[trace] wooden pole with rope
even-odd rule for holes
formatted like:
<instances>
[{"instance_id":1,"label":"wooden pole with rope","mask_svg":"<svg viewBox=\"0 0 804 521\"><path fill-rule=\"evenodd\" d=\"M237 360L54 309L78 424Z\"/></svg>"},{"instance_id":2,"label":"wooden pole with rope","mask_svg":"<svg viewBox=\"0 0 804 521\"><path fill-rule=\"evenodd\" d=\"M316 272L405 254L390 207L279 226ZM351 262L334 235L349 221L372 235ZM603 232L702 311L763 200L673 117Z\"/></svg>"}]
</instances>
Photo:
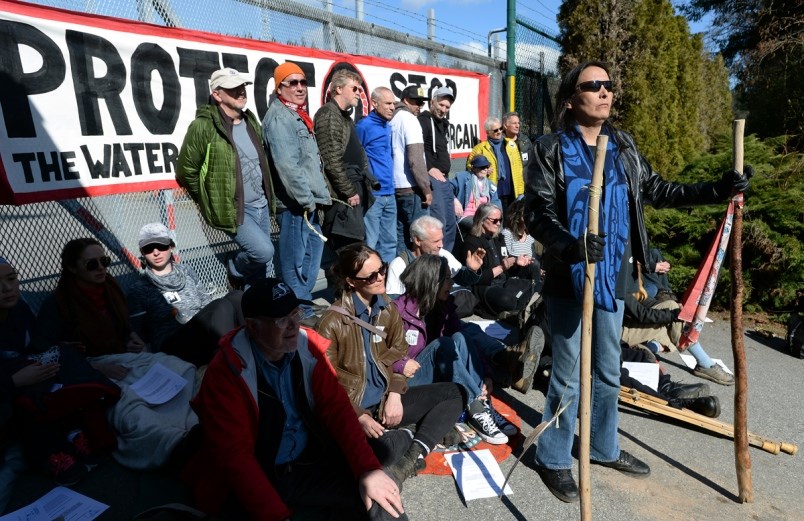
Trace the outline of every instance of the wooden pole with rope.
<instances>
[{"instance_id":1,"label":"wooden pole with rope","mask_svg":"<svg viewBox=\"0 0 804 521\"><path fill-rule=\"evenodd\" d=\"M734 440L735 462L738 486L738 497L741 502L753 502L753 495L749 438L747 426L747 396L748 392L747 375L747 365L745 355L743 335L742 299L743 287L741 250L742 252L743 193L735 194L735 202L731 240L731 262L730 266L731 284L731 304L730 308L732 348L734 360L735 374L734 419ZM743 174L743 142L745 123L744 118L733 121L733 168Z\"/></svg>"},{"instance_id":2,"label":"wooden pole with rope","mask_svg":"<svg viewBox=\"0 0 804 521\"><path fill-rule=\"evenodd\" d=\"M594 296L595 264L587 261L583 291L582 312L580 375L579 428L580 439L579 452L579 483L581 519L587 521L592 520L590 470L590 417L591 395L591 361L592 327L594 304ZM599 207L602 190L604 164L608 139L607 135L598 135L596 143L596 153L591 182L589 186L587 233L598 234L599 220Z\"/></svg>"}]
</instances>

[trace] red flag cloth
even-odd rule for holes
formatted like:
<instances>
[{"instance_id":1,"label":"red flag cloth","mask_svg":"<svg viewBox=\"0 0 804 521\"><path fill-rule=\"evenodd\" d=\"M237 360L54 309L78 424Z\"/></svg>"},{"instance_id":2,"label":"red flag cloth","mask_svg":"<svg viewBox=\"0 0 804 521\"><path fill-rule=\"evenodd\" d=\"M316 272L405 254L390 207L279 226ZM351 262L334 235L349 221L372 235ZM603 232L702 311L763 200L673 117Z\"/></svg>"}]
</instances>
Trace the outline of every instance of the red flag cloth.
<instances>
[{"instance_id":1,"label":"red flag cloth","mask_svg":"<svg viewBox=\"0 0 804 521\"><path fill-rule=\"evenodd\" d=\"M732 227L735 203L742 206L743 198L742 193L737 193L729 202L726 213L710 248L695 276L682 298L682 307L678 318L685 322L680 340L677 347L682 350L697 342L716 288L718 275L727 251Z\"/></svg>"}]
</instances>

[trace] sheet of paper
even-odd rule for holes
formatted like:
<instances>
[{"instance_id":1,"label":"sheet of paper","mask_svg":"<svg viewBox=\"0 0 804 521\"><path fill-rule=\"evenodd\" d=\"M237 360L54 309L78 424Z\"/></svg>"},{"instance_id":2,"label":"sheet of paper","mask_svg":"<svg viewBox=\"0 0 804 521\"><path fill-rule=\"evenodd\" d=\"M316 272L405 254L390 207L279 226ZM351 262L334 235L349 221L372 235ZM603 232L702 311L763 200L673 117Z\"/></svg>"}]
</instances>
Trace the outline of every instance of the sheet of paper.
<instances>
[{"instance_id":1,"label":"sheet of paper","mask_svg":"<svg viewBox=\"0 0 804 521\"><path fill-rule=\"evenodd\" d=\"M695 369L697 362L692 355L679 353L679 355L684 363L691 369ZM712 359L712 361L723 368L723 370L729 374L733 375L733 373L725 364L721 359Z\"/></svg>"},{"instance_id":2,"label":"sheet of paper","mask_svg":"<svg viewBox=\"0 0 804 521\"><path fill-rule=\"evenodd\" d=\"M498 464L488 449L474 451L458 452L445 454L445 458L451 469L466 502L479 498L498 497L505 478ZM513 493L510 486L506 485L504 493L508 495Z\"/></svg>"},{"instance_id":3,"label":"sheet of paper","mask_svg":"<svg viewBox=\"0 0 804 521\"><path fill-rule=\"evenodd\" d=\"M631 377L654 390L658 390L659 374L659 364L653 363L623 362L622 366L628 370Z\"/></svg>"},{"instance_id":4,"label":"sheet of paper","mask_svg":"<svg viewBox=\"0 0 804 521\"><path fill-rule=\"evenodd\" d=\"M56 487L33 503L12 513L0 517L0 521L51 521L57 519L67 521L89 521L94 519L110 507L93 499L75 492L65 487Z\"/></svg>"},{"instance_id":5,"label":"sheet of paper","mask_svg":"<svg viewBox=\"0 0 804 521\"><path fill-rule=\"evenodd\" d=\"M511 330L496 321L490 320L471 321L476 324L488 335L499 340L504 340L509 335Z\"/></svg>"},{"instance_id":6,"label":"sheet of paper","mask_svg":"<svg viewBox=\"0 0 804 521\"><path fill-rule=\"evenodd\" d=\"M136 382L129 387L133 391L151 405L159 405L167 402L179 393L189 382L181 376L161 364L157 362Z\"/></svg>"}]
</instances>

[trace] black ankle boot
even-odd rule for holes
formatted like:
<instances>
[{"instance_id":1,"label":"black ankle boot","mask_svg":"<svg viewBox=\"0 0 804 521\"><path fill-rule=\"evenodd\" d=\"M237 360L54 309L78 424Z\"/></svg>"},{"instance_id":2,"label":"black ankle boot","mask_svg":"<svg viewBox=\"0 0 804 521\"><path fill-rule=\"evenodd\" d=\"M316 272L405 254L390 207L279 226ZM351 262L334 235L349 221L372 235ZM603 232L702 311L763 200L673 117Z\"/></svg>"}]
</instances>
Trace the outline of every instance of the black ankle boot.
<instances>
[{"instance_id":1,"label":"black ankle boot","mask_svg":"<svg viewBox=\"0 0 804 521\"><path fill-rule=\"evenodd\" d=\"M401 488L402 483L408 478L417 475L419 470L423 470L425 466L419 462L419 456L424 454L424 450L421 444L416 441L413 441L405 454L393 464L385 468L385 471L397 484Z\"/></svg>"},{"instance_id":2,"label":"black ankle boot","mask_svg":"<svg viewBox=\"0 0 804 521\"><path fill-rule=\"evenodd\" d=\"M666 383L660 386L659 391L671 399L689 399L702 397L710 395L710 390L708 384L704 383L688 384L676 383L669 380Z\"/></svg>"},{"instance_id":3,"label":"black ankle boot","mask_svg":"<svg viewBox=\"0 0 804 521\"><path fill-rule=\"evenodd\" d=\"M685 408L702 415L712 418L717 418L721 412L719 400L717 396L704 396L704 397L685 399L672 399L667 403L673 407L680 408Z\"/></svg>"}]
</instances>

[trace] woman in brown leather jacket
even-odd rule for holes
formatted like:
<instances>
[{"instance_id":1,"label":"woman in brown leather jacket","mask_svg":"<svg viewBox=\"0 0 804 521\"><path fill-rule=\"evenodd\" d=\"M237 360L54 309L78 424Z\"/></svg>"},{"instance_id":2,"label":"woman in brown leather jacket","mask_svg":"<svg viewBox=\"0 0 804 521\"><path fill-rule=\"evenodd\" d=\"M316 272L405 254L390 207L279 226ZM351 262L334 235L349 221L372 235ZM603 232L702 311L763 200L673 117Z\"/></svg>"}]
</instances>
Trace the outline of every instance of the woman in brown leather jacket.
<instances>
[{"instance_id":1,"label":"woman in brown leather jacket","mask_svg":"<svg viewBox=\"0 0 804 521\"><path fill-rule=\"evenodd\" d=\"M332 269L340 297L324 315L318 329L320 334L331 341L327 355L353 404L360 424L391 476L399 483L425 467L422 459L449 433L457 432L451 429L460 415L465 401L460 387L453 383L437 383L408 389L405 375L394 373L391 366L407 354L407 344L398 312L385 293L385 278L387 268L376 251L362 244L353 244L343 249ZM400 430L407 436L415 429L415 435L400 442L397 435L385 431L400 426L411 426ZM460 441L453 434L448 443ZM403 449L388 448L389 443Z\"/></svg>"}]
</instances>

